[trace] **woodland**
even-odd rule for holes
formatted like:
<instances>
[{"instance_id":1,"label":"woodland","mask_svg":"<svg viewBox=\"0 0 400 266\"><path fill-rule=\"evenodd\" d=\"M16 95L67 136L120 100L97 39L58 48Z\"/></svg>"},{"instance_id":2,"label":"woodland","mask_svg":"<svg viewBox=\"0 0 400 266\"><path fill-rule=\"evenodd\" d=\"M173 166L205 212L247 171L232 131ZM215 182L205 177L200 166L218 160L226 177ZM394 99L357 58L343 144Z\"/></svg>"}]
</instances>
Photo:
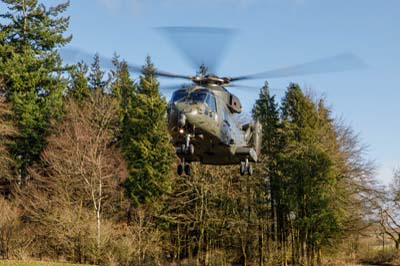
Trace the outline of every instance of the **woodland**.
<instances>
[{"instance_id":1,"label":"woodland","mask_svg":"<svg viewBox=\"0 0 400 266\"><path fill-rule=\"evenodd\" d=\"M126 62L117 55L113 57L113 70L101 69L99 56L95 55L90 65L80 62L73 65L65 64L59 54L59 49L68 45L72 37L65 34L70 20L62 14L69 7L69 2L50 7L33 0L1 0L8 8L0 11L0 257L6 259L70 262L101 265L349 265L353 263L400 264L400 170L394 171L392 184L384 188L375 179L375 164L368 159L366 146L360 142L358 134L342 119L334 117L325 99L293 83L288 85L283 99L277 101L266 83L262 85L251 115L262 123L263 135L261 162L254 165L254 175L239 176L238 166L212 166L193 164L191 177L175 175L177 159L170 141L166 119L166 99L160 94L158 81L150 57L145 60L142 74L138 80L132 80Z\"/></svg>"}]
</instances>

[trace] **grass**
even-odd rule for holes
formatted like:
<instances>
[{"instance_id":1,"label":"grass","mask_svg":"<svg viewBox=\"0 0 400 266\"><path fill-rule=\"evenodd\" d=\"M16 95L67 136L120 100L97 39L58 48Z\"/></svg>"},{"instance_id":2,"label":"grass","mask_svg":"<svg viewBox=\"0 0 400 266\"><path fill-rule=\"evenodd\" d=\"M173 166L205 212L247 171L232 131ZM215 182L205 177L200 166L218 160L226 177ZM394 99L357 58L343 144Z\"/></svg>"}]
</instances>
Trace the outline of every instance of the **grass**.
<instances>
[{"instance_id":1,"label":"grass","mask_svg":"<svg viewBox=\"0 0 400 266\"><path fill-rule=\"evenodd\" d=\"M0 266L86 266L81 264L65 263L48 262L40 261L25 261L7 260L0 260ZM90 265L85 265L88 266Z\"/></svg>"},{"instance_id":2,"label":"grass","mask_svg":"<svg viewBox=\"0 0 400 266\"><path fill-rule=\"evenodd\" d=\"M400 265L400 252L393 248L388 248L383 251L384 250L374 250L369 252L363 256L362 255L360 261L364 264L379 265Z\"/></svg>"}]
</instances>

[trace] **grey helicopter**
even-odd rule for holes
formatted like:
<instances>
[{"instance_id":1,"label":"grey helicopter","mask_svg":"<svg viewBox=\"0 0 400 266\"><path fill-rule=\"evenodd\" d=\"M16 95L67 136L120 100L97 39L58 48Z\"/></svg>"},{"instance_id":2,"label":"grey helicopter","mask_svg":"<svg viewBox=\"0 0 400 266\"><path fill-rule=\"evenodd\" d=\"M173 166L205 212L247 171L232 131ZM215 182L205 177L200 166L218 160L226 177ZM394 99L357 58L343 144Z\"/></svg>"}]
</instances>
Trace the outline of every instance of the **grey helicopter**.
<instances>
[{"instance_id":1,"label":"grey helicopter","mask_svg":"<svg viewBox=\"0 0 400 266\"><path fill-rule=\"evenodd\" d=\"M345 53L305 63L254 74L234 77L221 77L215 74L209 73L209 70L215 71L215 67L226 45L235 32L231 29L199 27L164 27L159 28L188 59L195 67L199 67L197 74L192 76L177 74L165 71L155 70L155 75L162 77L188 80L192 82L175 89L169 102L167 110L168 126L172 143L180 160L177 169L177 175L190 175L190 163L195 162L214 165L240 165L239 170L241 175L247 174L252 176L253 170L251 162L259 162L262 138L262 129L259 121L238 122L237 115L242 113L243 109L239 98L226 89L230 87L248 88L249 86L234 84L238 81L254 79L264 79L333 72L355 69L365 67L365 63L358 57L350 53ZM141 68L132 66L131 70L139 72Z\"/></svg>"},{"instance_id":2,"label":"grey helicopter","mask_svg":"<svg viewBox=\"0 0 400 266\"><path fill-rule=\"evenodd\" d=\"M171 142L174 146L180 162L177 166L177 175L191 175L190 163L195 162L214 165L239 165L239 171L241 175L253 175L252 163L259 162L261 146L263 136L261 124L256 120L243 122L238 120L238 115L243 114L243 108L239 98L228 90L228 88L236 87L240 89L256 89L236 82L254 79L269 79L305 75L336 72L364 68L367 66L363 60L351 53L344 53L304 63L248 75L232 76L222 76L216 75L216 69L227 46L237 32L231 29L207 27L163 27L159 29L188 60L195 69L199 69L195 75L184 75L155 69L154 74L162 78L189 80L189 84L174 85L169 87L161 86L161 90L174 90L168 103L167 110L168 127L171 137ZM62 56L70 60L74 59L91 58L88 54L74 49L67 49L62 52ZM136 73L142 73L143 67L128 63L129 71ZM103 62L111 61L102 58Z\"/></svg>"}]
</instances>

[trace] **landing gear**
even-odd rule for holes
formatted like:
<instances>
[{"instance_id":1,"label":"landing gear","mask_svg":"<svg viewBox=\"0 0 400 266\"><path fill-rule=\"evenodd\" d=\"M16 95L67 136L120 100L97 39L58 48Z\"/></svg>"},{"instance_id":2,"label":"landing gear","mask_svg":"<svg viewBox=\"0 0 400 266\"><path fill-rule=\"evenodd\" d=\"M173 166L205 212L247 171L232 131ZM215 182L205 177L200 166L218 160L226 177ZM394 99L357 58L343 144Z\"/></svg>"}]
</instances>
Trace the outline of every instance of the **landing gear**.
<instances>
[{"instance_id":1,"label":"landing gear","mask_svg":"<svg viewBox=\"0 0 400 266\"><path fill-rule=\"evenodd\" d=\"M251 164L249 164L247 170L249 176L252 176L253 174L253 168Z\"/></svg>"},{"instance_id":2,"label":"landing gear","mask_svg":"<svg viewBox=\"0 0 400 266\"><path fill-rule=\"evenodd\" d=\"M190 140L191 136L189 133L187 136L186 134L186 139L185 143L181 145L177 151L179 153L189 155L193 155L195 151L195 149L194 145L190 143Z\"/></svg>"},{"instance_id":3,"label":"landing gear","mask_svg":"<svg viewBox=\"0 0 400 266\"><path fill-rule=\"evenodd\" d=\"M245 162L241 162L240 167L240 175L242 176L246 173L246 169Z\"/></svg>"},{"instance_id":4,"label":"landing gear","mask_svg":"<svg viewBox=\"0 0 400 266\"><path fill-rule=\"evenodd\" d=\"M193 155L194 153L194 145L190 143L191 134L187 134L186 137L186 142L183 147L186 154L188 154Z\"/></svg>"},{"instance_id":5,"label":"landing gear","mask_svg":"<svg viewBox=\"0 0 400 266\"><path fill-rule=\"evenodd\" d=\"M191 164L185 163L185 159L183 157L181 164L180 163L177 167L177 173L180 177L183 173L183 172L188 176L192 175L191 174L191 170L190 165Z\"/></svg>"},{"instance_id":6,"label":"landing gear","mask_svg":"<svg viewBox=\"0 0 400 266\"><path fill-rule=\"evenodd\" d=\"M185 158L189 158L191 162L194 158L190 155L194 155L195 151L195 146L191 143L191 138L194 138L194 134L186 134L184 143L183 143L175 149L178 155L181 159L181 163L177 166L177 173L179 176L183 174L184 173L188 176L192 175L191 174L191 169L190 164L185 161Z\"/></svg>"},{"instance_id":7,"label":"landing gear","mask_svg":"<svg viewBox=\"0 0 400 266\"><path fill-rule=\"evenodd\" d=\"M183 153L189 155L193 155L194 153L194 146L193 144L189 144L188 147L186 144L182 144L181 149L182 152L183 150Z\"/></svg>"},{"instance_id":8,"label":"landing gear","mask_svg":"<svg viewBox=\"0 0 400 266\"><path fill-rule=\"evenodd\" d=\"M191 172L191 169L189 164L186 164L184 167L184 171L187 176L190 176Z\"/></svg>"},{"instance_id":9,"label":"landing gear","mask_svg":"<svg viewBox=\"0 0 400 266\"><path fill-rule=\"evenodd\" d=\"M253 173L253 168L251 164L249 162L247 158L246 158L245 162L241 162L240 167L240 175L244 176L243 175L247 172L250 177Z\"/></svg>"},{"instance_id":10,"label":"landing gear","mask_svg":"<svg viewBox=\"0 0 400 266\"><path fill-rule=\"evenodd\" d=\"M177 173L180 177L182 175L184 168L183 170L183 165L181 164L180 163L177 167Z\"/></svg>"}]
</instances>

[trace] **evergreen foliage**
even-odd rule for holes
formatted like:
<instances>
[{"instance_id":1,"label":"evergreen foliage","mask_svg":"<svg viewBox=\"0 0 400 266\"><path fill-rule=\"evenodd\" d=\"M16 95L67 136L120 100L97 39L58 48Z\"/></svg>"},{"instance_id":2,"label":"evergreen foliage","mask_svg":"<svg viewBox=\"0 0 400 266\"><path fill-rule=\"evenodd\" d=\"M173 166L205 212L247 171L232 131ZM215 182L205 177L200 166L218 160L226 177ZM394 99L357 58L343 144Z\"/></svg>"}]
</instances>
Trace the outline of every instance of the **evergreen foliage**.
<instances>
[{"instance_id":1,"label":"evergreen foliage","mask_svg":"<svg viewBox=\"0 0 400 266\"><path fill-rule=\"evenodd\" d=\"M263 172L267 177L267 184L269 208L267 212L271 225L270 231L271 237L279 243L282 257L286 256L287 243L291 241L292 264L312 264L319 260L322 248L333 243L338 239L345 228L345 224L351 216L348 212L352 209L347 203L350 199L355 202L346 186L353 181L349 178L342 178L349 173L338 140L338 136L334 122L330 115L330 111L321 99L315 103L311 97L304 94L298 84L290 84L282 101L281 110L278 109L273 97L269 95L268 83L261 90L260 95L253 110L253 116L261 121L264 136L263 145L264 165Z\"/></svg>"},{"instance_id":2,"label":"evergreen foliage","mask_svg":"<svg viewBox=\"0 0 400 266\"><path fill-rule=\"evenodd\" d=\"M262 126L263 137L262 150L262 155L264 156L263 165L264 174L268 177L269 184L266 184L266 196L270 198L271 236L273 240L282 240L284 221L285 207L282 201L284 185L283 187L282 177L279 170L279 159L283 151L282 138L282 122L281 124L279 109L274 97L270 93L267 81L260 91L259 97L256 102L253 108L253 117L259 120Z\"/></svg>"},{"instance_id":3,"label":"evergreen foliage","mask_svg":"<svg viewBox=\"0 0 400 266\"><path fill-rule=\"evenodd\" d=\"M119 121L122 126L125 115L132 103L132 101L136 96L137 89L137 85L131 80L128 68L128 64L124 60L120 62L118 56L114 54L113 63L115 69L111 73L112 78L111 89L111 94L116 98L119 103L120 108L119 113Z\"/></svg>"},{"instance_id":4,"label":"evergreen foliage","mask_svg":"<svg viewBox=\"0 0 400 266\"><path fill-rule=\"evenodd\" d=\"M7 7L6 11L0 15L3 20L0 25L1 39L0 72L5 83L4 92L7 100L11 102L15 120L20 134L16 139L12 149L13 156L17 159L22 176L26 175L25 168L37 159L45 144L44 138L47 134L52 120L61 118L62 112L62 95L66 82L62 76L62 62L56 50L70 41L72 37L64 37L63 35L67 28L69 18L58 16L65 11L69 4L68 2L49 8L35 0L2 0Z\"/></svg>"},{"instance_id":5,"label":"evergreen foliage","mask_svg":"<svg viewBox=\"0 0 400 266\"><path fill-rule=\"evenodd\" d=\"M87 76L88 70L88 66L83 62L79 62L81 63L76 64L72 70L70 70L70 74L71 78L70 85L68 89L68 95L74 98L79 102L82 102L89 97L90 93L90 90L88 84L88 80Z\"/></svg>"},{"instance_id":6,"label":"evergreen foliage","mask_svg":"<svg viewBox=\"0 0 400 266\"><path fill-rule=\"evenodd\" d=\"M159 95L159 84L153 74L154 68L148 56L143 72L145 74L140 78L140 82L135 94L127 90L127 95L132 95L132 99L128 106L123 120L122 137L121 143L124 155L128 165L129 179L124 183L129 195L133 201L135 206L146 203L151 203L170 190L171 167L173 160L173 152L169 139L169 135L165 118L166 112L166 100Z\"/></svg>"},{"instance_id":7,"label":"evergreen foliage","mask_svg":"<svg viewBox=\"0 0 400 266\"><path fill-rule=\"evenodd\" d=\"M100 62L100 58L98 53L96 53L93 60L94 60L92 64L90 69L89 80L89 88L93 91L100 90L98 91L104 92L105 86L106 86L106 82L104 81L104 77L105 73L101 68Z\"/></svg>"}]
</instances>

